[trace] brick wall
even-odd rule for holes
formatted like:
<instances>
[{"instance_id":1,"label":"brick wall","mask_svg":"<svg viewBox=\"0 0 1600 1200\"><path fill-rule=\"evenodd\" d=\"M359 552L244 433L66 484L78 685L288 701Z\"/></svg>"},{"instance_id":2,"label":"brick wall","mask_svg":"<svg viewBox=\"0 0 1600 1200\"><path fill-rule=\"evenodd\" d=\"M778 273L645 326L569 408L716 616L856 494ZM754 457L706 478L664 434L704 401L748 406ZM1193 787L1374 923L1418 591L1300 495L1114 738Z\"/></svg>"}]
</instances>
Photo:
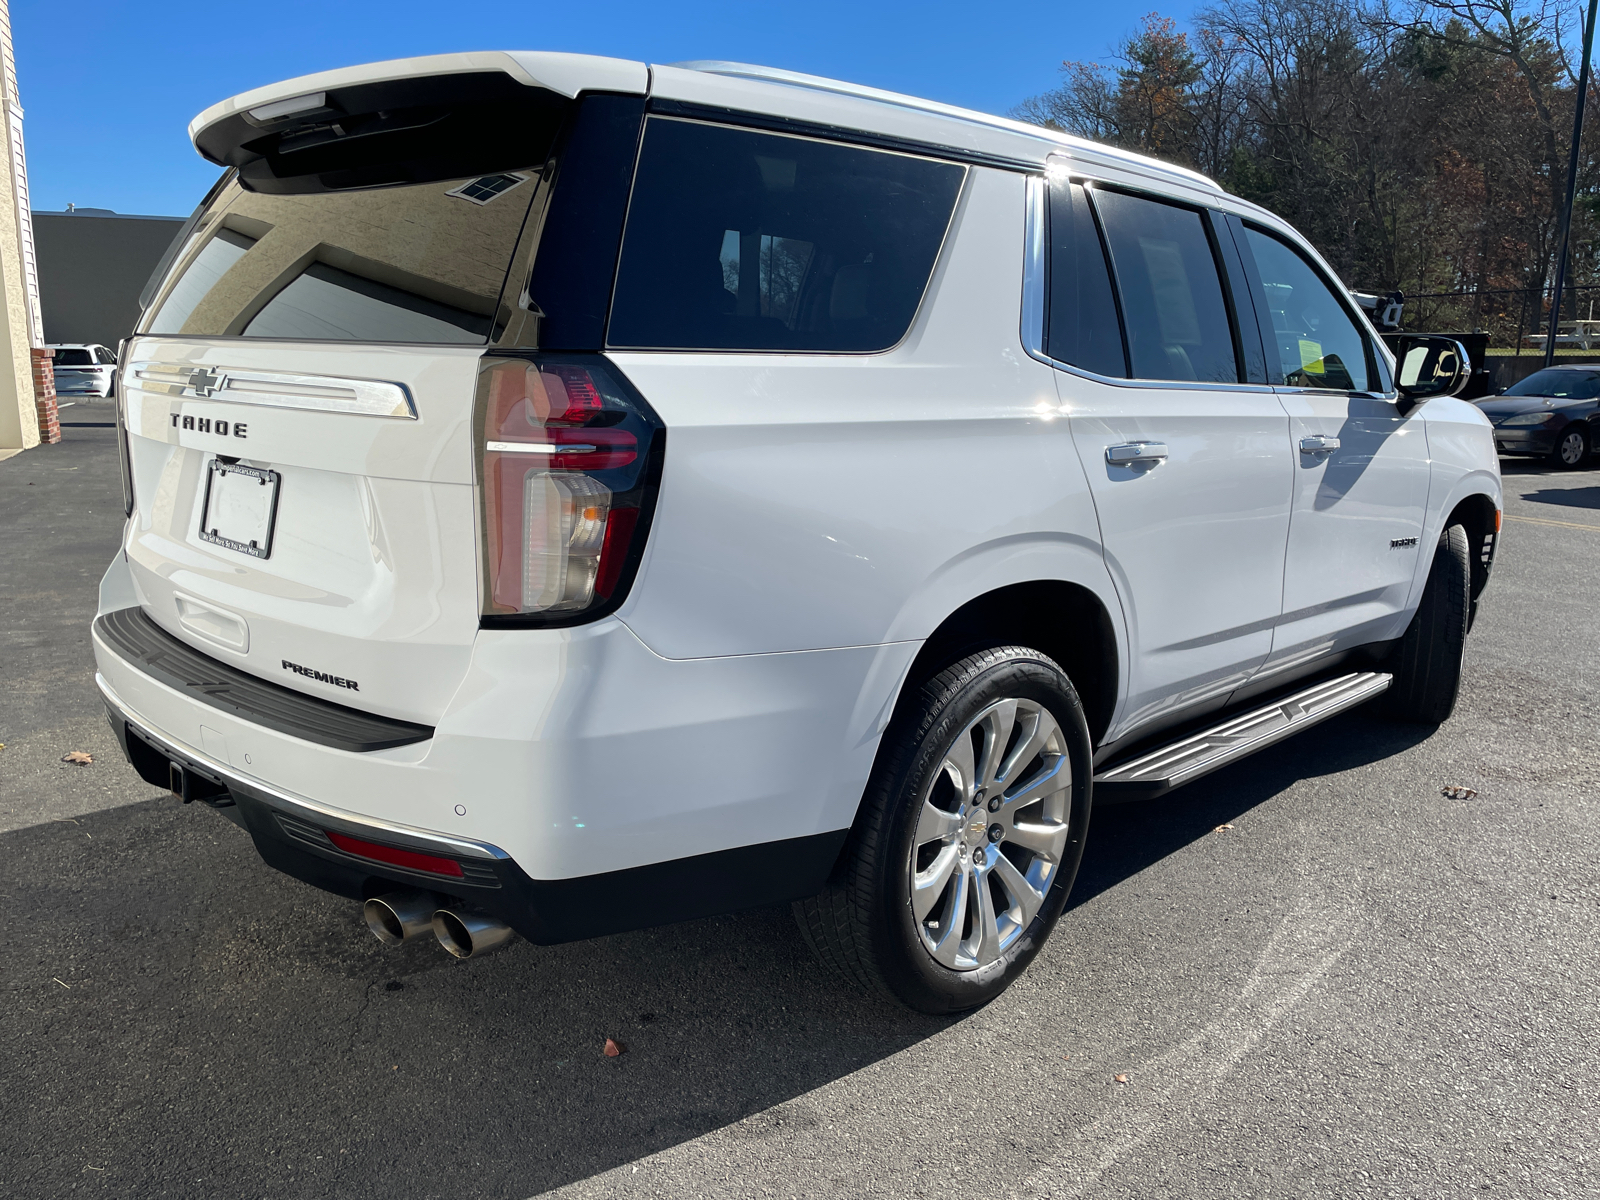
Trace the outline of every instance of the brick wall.
<instances>
[{"instance_id":1,"label":"brick wall","mask_svg":"<svg viewBox=\"0 0 1600 1200\"><path fill-rule=\"evenodd\" d=\"M61 442L61 433L53 373L54 350L46 348L33 348L31 352L32 360L32 377L41 443L50 444Z\"/></svg>"}]
</instances>

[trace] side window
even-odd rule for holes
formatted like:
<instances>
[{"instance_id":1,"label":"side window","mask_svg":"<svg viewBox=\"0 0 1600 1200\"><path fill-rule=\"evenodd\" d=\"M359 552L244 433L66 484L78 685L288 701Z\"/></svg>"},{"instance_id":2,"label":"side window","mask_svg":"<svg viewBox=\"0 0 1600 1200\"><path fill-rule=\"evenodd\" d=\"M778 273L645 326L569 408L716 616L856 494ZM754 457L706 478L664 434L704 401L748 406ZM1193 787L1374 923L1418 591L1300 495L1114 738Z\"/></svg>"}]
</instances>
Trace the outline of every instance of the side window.
<instances>
[{"instance_id":1,"label":"side window","mask_svg":"<svg viewBox=\"0 0 1600 1200\"><path fill-rule=\"evenodd\" d=\"M1049 205L1049 282L1044 351L1055 360L1106 376L1126 377L1128 373L1121 332L1104 249L1082 185L1051 179Z\"/></svg>"},{"instance_id":2,"label":"side window","mask_svg":"<svg viewBox=\"0 0 1600 1200\"><path fill-rule=\"evenodd\" d=\"M905 335L928 283L963 180L965 167L911 156L654 116L647 123L627 219L607 337L617 347L737 350L874 351L890 348Z\"/></svg>"},{"instance_id":3,"label":"side window","mask_svg":"<svg viewBox=\"0 0 1600 1200\"><path fill-rule=\"evenodd\" d=\"M1191 209L1113 191L1096 190L1095 204L1103 223L1120 293L1134 378L1230 383L1239 381L1233 337L1217 265L1202 216Z\"/></svg>"},{"instance_id":4,"label":"side window","mask_svg":"<svg viewBox=\"0 0 1600 1200\"><path fill-rule=\"evenodd\" d=\"M1369 389L1366 342L1358 326L1322 278L1300 254L1274 236L1245 225L1246 238L1261 281L1271 319L1271 333L1266 337L1270 380L1290 386L1356 391Z\"/></svg>"}]
</instances>

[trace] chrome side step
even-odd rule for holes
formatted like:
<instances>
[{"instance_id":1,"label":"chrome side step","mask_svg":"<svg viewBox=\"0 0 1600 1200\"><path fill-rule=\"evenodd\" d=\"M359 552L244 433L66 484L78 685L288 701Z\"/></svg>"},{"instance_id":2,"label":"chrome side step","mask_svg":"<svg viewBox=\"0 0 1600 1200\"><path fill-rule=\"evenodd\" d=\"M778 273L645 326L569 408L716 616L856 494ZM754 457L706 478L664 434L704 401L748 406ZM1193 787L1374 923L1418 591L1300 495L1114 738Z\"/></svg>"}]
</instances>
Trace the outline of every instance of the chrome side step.
<instances>
[{"instance_id":1,"label":"chrome side step","mask_svg":"<svg viewBox=\"0 0 1600 1200\"><path fill-rule=\"evenodd\" d=\"M1384 692L1394 680L1389 672L1356 672L1321 683L1126 762L1110 766L1095 776L1095 793L1109 799L1132 799L1158 795L1278 742Z\"/></svg>"}]
</instances>

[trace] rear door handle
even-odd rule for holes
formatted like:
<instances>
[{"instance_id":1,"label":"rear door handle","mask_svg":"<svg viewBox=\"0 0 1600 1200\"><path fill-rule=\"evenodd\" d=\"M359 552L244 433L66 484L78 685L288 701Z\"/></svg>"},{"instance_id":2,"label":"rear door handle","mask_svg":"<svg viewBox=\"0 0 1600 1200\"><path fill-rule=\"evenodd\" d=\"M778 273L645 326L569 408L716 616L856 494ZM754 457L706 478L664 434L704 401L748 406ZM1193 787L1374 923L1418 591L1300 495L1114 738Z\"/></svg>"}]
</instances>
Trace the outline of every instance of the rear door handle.
<instances>
[{"instance_id":1,"label":"rear door handle","mask_svg":"<svg viewBox=\"0 0 1600 1200\"><path fill-rule=\"evenodd\" d=\"M1318 434L1301 437L1299 444L1300 450L1304 453L1315 455L1330 454L1340 448L1340 439L1332 436Z\"/></svg>"},{"instance_id":2,"label":"rear door handle","mask_svg":"<svg viewBox=\"0 0 1600 1200\"><path fill-rule=\"evenodd\" d=\"M1168 456L1168 448L1164 443L1140 441L1109 446L1105 452L1107 462L1116 465L1126 465L1143 462L1154 463L1165 460Z\"/></svg>"}]
</instances>

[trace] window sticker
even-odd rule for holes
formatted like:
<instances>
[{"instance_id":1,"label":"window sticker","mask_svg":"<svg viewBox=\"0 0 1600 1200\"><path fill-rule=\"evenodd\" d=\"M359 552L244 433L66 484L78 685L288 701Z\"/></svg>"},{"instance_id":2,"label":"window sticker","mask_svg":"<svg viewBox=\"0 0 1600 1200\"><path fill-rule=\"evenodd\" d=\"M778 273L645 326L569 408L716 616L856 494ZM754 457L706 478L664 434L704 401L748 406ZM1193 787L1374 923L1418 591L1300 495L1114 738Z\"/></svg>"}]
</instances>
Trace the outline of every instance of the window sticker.
<instances>
[{"instance_id":1,"label":"window sticker","mask_svg":"<svg viewBox=\"0 0 1600 1200\"><path fill-rule=\"evenodd\" d=\"M1301 367L1305 372L1319 376L1325 374L1324 352L1321 343L1301 338L1298 342L1301 361Z\"/></svg>"}]
</instances>

